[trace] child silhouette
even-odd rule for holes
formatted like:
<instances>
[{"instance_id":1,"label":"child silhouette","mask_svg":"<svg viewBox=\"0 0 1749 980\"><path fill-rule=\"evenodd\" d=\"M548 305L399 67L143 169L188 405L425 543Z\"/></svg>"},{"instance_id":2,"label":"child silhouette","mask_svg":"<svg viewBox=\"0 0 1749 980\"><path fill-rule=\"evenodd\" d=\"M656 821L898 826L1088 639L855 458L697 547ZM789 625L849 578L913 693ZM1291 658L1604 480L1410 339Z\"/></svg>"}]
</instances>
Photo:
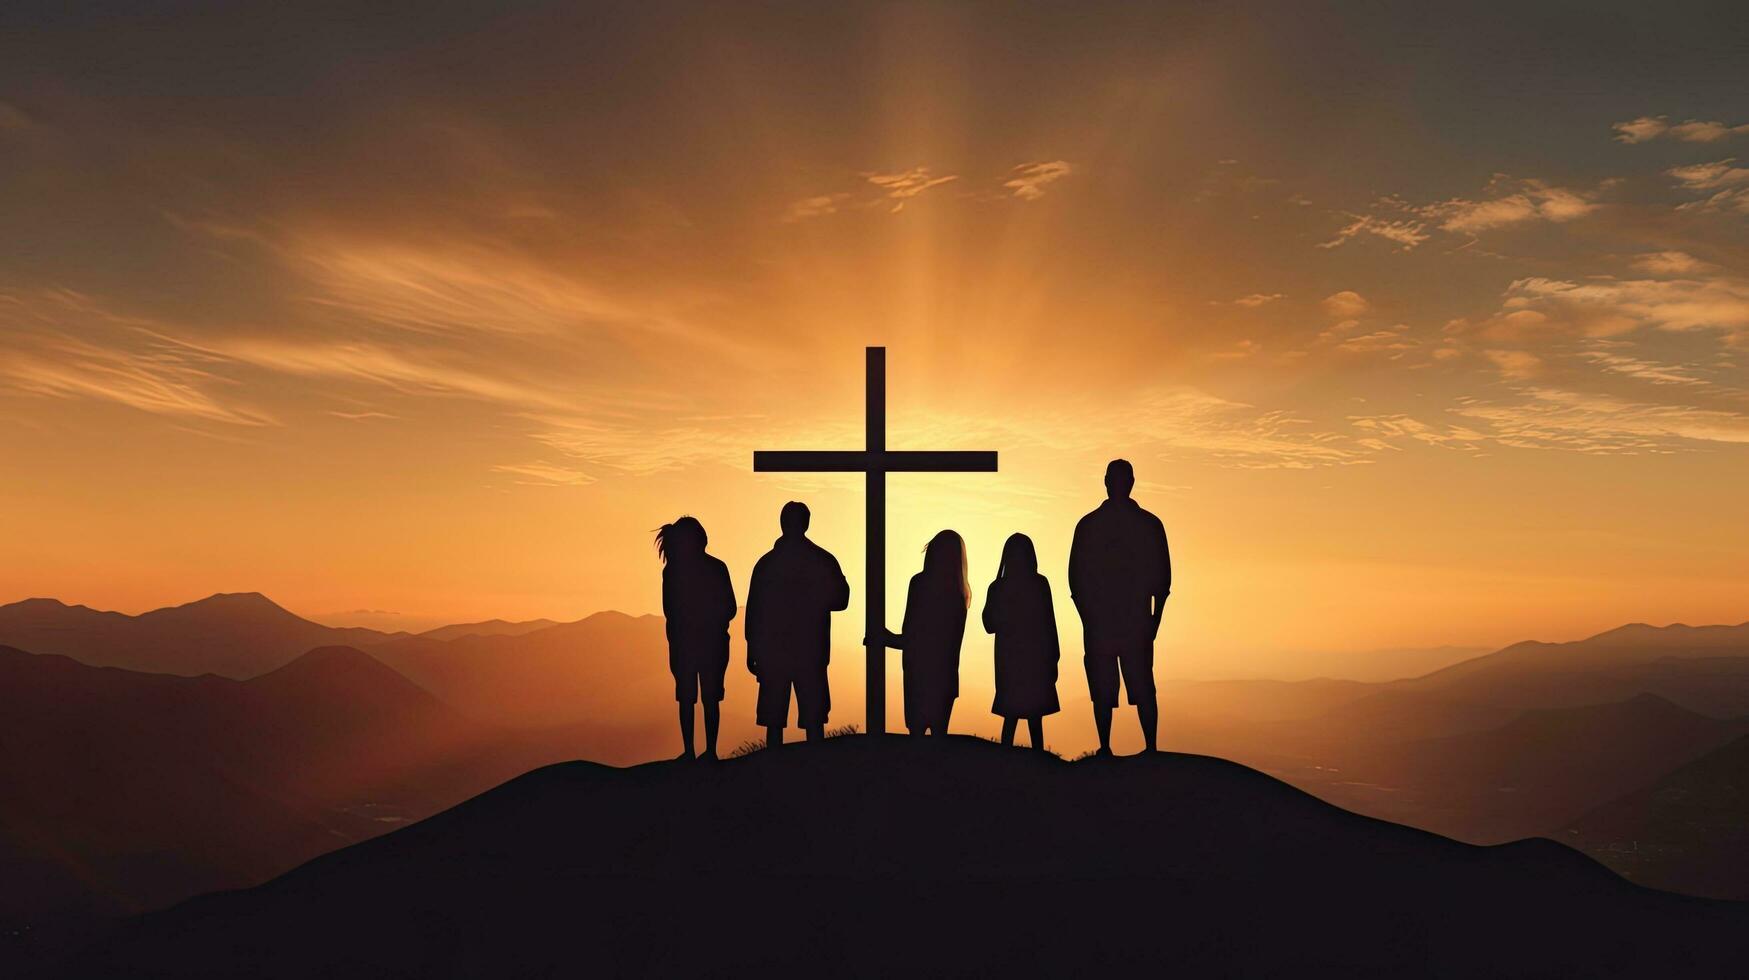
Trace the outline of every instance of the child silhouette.
<instances>
[{"instance_id":1,"label":"child silhouette","mask_svg":"<svg viewBox=\"0 0 1749 980\"><path fill-rule=\"evenodd\" d=\"M1013 745L1018 719L1026 718L1033 749L1044 749L1042 717L1060 710L1056 690L1060 649L1049 582L1039 571L1034 544L1026 534L1015 533L1005 541L997 577L990 586L983 613L984 628L995 637L995 695L992 711L1003 718L1002 744Z\"/></svg>"}]
</instances>

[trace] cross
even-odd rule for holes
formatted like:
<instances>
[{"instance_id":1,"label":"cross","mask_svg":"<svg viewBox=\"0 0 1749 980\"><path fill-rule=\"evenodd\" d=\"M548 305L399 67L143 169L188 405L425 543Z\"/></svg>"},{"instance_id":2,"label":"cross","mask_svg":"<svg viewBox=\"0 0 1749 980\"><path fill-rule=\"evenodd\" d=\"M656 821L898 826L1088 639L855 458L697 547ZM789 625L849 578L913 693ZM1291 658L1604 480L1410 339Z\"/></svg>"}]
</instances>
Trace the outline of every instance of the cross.
<instances>
[{"instance_id":1,"label":"cross","mask_svg":"<svg viewBox=\"0 0 1749 980\"><path fill-rule=\"evenodd\" d=\"M753 466L757 472L863 472L866 480L866 561L867 731L877 736L885 733L885 531L886 474L890 472L996 472L998 453L991 451L906 451L886 449L885 347L866 348L865 448L861 450L783 451L755 451Z\"/></svg>"}]
</instances>

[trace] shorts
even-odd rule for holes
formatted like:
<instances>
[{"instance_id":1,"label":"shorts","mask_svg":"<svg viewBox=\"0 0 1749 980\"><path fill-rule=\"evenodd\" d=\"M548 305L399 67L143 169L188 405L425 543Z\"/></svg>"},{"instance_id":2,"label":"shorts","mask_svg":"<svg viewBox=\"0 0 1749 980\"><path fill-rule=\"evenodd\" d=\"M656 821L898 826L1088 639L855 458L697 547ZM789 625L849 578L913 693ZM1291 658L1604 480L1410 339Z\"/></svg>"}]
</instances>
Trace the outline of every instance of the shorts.
<instances>
[{"instance_id":1,"label":"shorts","mask_svg":"<svg viewBox=\"0 0 1749 980\"><path fill-rule=\"evenodd\" d=\"M826 668L823 664L818 667L779 672L768 666L761 671L755 718L761 727L785 727L789 716L791 688L795 691L797 727L806 728L825 725L830 711L830 696Z\"/></svg>"},{"instance_id":2,"label":"shorts","mask_svg":"<svg viewBox=\"0 0 1749 980\"><path fill-rule=\"evenodd\" d=\"M1090 632L1086 634L1084 663L1092 700L1097 707L1114 708L1119 705L1119 680L1121 675L1123 689L1127 692L1129 705L1151 705L1157 701L1153 672L1153 639L1147 632L1112 635Z\"/></svg>"},{"instance_id":3,"label":"shorts","mask_svg":"<svg viewBox=\"0 0 1749 980\"><path fill-rule=\"evenodd\" d=\"M724 698L724 686L727 664L718 665L713 663L704 665L684 664L673 670L675 681L675 698L678 703L688 705L697 703L702 696L706 701L721 702Z\"/></svg>"}]
</instances>

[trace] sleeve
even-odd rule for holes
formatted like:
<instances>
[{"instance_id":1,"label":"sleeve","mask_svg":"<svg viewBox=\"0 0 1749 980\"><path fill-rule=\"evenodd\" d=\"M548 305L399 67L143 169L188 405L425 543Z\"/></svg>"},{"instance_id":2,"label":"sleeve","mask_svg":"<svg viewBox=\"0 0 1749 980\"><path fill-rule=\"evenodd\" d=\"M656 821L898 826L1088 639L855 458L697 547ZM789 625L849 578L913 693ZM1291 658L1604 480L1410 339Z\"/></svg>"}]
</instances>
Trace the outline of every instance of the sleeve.
<instances>
[{"instance_id":1,"label":"sleeve","mask_svg":"<svg viewBox=\"0 0 1749 980\"><path fill-rule=\"evenodd\" d=\"M718 567L722 597L724 605L722 612L722 621L726 630L729 623L733 621L738 611L737 598L733 589L732 579L726 564L719 562Z\"/></svg>"},{"instance_id":2,"label":"sleeve","mask_svg":"<svg viewBox=\"0 0 1749 980\"><path fill-rule=\"evenodd\" d=\"M675 635L675 621L674 616L677 609L674 592L675 588L670 567L665 564L662 571L662 607L664 618L664 628L667 639L672 642Z\"/></svg>"},{"instance_id":3,"label":"sleeve","mask_svg":"<svg viewBox=\"0 0 1749 980\"><path fill-rule=\"evenodd\" d=\"M759 630L763 619L763 590L761 586L761 569L765 560L761 559L755 566L751 576L746 614L743 620L744 637L748 645L750 656L755 656L753 647L758 641Z\"/></svg>"},{"instance_id":4,"label":"sleeve","mask_svg":"<svg viewBox=\"0 0 1749 980\"><path fill-rule=\"evenodd\" d=\"M919 625L918 618L923 613L919 601L919 576L913 576L908 583L905 608L902 618L900 631L897 636L889 637L889 645L897 649L905 649L912 641Z\"/></svg>"},{"instance_id":5,"label":"sleeve","mask_svg":"<svg viewBox=\"0 0 1749 980\"><path fill-rule=\"evenodd\" d=\"M828 555L832 572L836 579L833 589L829 606L832 611L842 611L848 607L849 599L849 585L836 558Z\"/></svg>"},{"instance_id":6,"label":"sleeve","mask_svg":"<svg viewBox=\"0 0 1749 980\"><path fill-rule=\"evenodd\" d=\"M1164 597L1170 594L1172 583L1172 571L1168 540L1163 524L1157 522L1158 534L1158 547L1161 578L1159 596Z\"/></svg>"},{"instance_id":7,"label":"sleeve","mask_svg":"<svg viewBox=\"0 0 1749 980\"><path fill-rule=\"evenodd\" d=\"M982 614L982 623L987 633L994 634L998 631L1001 615L1000 611L997 607L998 589L998 582L993 582L987 592L985 605Z\"/></svg>"},{"instance_id":8,"label":"sleeve","mask_svg":"<svg viewBox=\"0 0 1749 980\"><path fill-rule=\"evenodd\" d=\"M1084 545L1084 529L1087 518L1083 518L1076 526L1073 537L1068 569L1068 580L1072 598L1078 601L1083 597L1086 585L1086 555Z\"/></svg>"},{"instance_id":9,"label":"sleeve","mask_svg":"<svg viewBox=\"0 0 1749 980\"><path fill-rule=\"evenodd\" d=\"M1054 605L1051 588L1047 578L1043 584L1043 595L1045 616L1043 626L1048 638L1048 647L1053 665L1060 661L1060 639L1054 609Z\"/></svg>"}]
</instances>

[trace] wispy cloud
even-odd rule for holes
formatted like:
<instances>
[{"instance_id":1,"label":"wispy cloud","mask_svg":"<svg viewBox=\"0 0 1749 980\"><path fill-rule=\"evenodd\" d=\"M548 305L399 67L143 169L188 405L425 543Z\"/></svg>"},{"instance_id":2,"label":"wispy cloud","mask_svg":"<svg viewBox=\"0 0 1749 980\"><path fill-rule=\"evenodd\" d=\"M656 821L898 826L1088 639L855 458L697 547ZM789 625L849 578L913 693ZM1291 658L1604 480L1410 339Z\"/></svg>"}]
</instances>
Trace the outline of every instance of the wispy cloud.
<instances>
[{"instance_id":1,"label":"wispy cloud","mask_svg":"<svg viewBox=\"0 0 1749 980\"><path fill-rule=\"evenodd\" d=\"M1010 177L1002 184L1017 198L1030 201L1044 196L1046 186L1073 173L1073 166L1066 161L1055 160L1021 164L1012 169Z\"/></svg>"},{"instance_id":2,"label":"wispy cloud","mask_svg":"<svg viewBox=\"0 0 1749 980\"><path fill-rule=\"evenodd\" d=\"M919 166L906 171L895 173L871 173L863 175L866 180L881 190L886 198L895 202L889 210L894 213L901 211L907 201L933 188L959 179L958 175L935 176L929 168Z\"/></svg>"},{"instance_id":3,"label":"wispy cloud","mask_svg":"<svg viewBox=\"0 0 1749 980\"><path fill-rule=\"evenodd\" d=\"M1369 416L1351 416L1349 420L1351 425L1367 434L1360 442L1372 448L1398 450L1401 442L1407 441L1479 454L1491 437L1475 429L1463 426L1435 426L1403 414Z\"/></svg>"},{"instance_id":4,"label":"wispy cloud","mask_svg":"<svg viewBox=\"0 0 1749 980\"><path fill-rule=\"evenodd\" d=\"M1608 351L1588 351L1580 353L1580 357L1610 372L1658 384L1705 385L1706 381L1685 368L1646 360Z\"/></svg>"},{"instance_id":5,"label":"wispy cloud","mask_svg":"<svg viewBox=\"0 0 1749 980\"><path fill-rule=\"evenodd\" d=\"M1749 168L1734 167L1735 158L1726 158L1719 161L1675 167L1664 172L1675 179L1681 187L1691 190L1709 190L1749 184Z\"/></svg>"},{"instance_id":6,"label":"wispy cloud","mask_svg":"<svg viewBox=\"0 0 1749 980\"><path fill-rule=\"evenodd\" d=\"M1714 264L1702 261L1682 251L1662 251L1637 255L1632 263L1636 269L1655 275L1664 276L1676 276L1700 274L1716 271L1718 267Z\"/></svg>"},{"instance_id":7,"label":"wispy cloud","mask_svg":"<svg viewBox=\"0 0 1749 980\"><path fill-rule=\"evenodd\" d=\"M1556 223L1570 221L1592 213L1598 206L1595 201L1598 191L1582 191L1554 186L1539 180L1514 181L1509 178L1498 178L1494 186L1495 190L1515 188L1504 194L1484 199L1454 199L1423 207L1421 212L1438 220L1441 230L1467 235L1518 223L1540 220Z\"/></svg>"},{"instance_id":8,"label":"wispy cloud","mask_svg":"<svg viewBox=\"0 0 1749 980\"><path fill-rule=\"evenodd\" d=\"M1504 306L1509 311L1534 314L1574 332L1592 336L1608 336L1646 327L1669 331L1719 330L1740 339L1749 334L1749 280L1717 275L1703 278L1571 281L1537 277L1515 280L1507 290Z\"/></svg>"},{"instance_id":9,"label":"wispy cloud","mask_svg":"<svg viewBox=\"0 0 1749 980\"><path fill-rule=\"evenodd\" d=\"M1485 197L1458 198L1418 205L1393 196L1378 199L1368 213L1345 212L1349 220L1332 238L1317 244L1322 248L1335 248L1363 236L1379 237L1398 246L1398 251L1409 251L1431 239L1434 230L1472 237L1486 231L1531 222L1563 223L1589 215L1600 206L1596 200L1614 183L1607 181L1594 188L1586 190L1557 186L1541 180L1514 178L1500 173L1490 182Z\"/></svg>"},{"instance_id":10,"label":"wispy cloud","mask_svg":"<svg viewBox=\"0 0 1749 980\"><path fill-rule=\"evenodd\" d=\"M1276 301L1282 298L1283 294L1279 293L1264 294L1260 293L1254 293L1225 302L1231 305L1254 309ZM1210 305L1222 305L1222 301L1211 300Z\"/></svg>"},{"instance_id":11,"label":"wispy cloud","mask_svg":"<svg viewBox=\"0 0 1749 980\"><path fill-rule=\"evenodd\" d=\"M845 190L807 196L791 203L785 210L782 220L789 223L818 218L843 212L883 207L890 213L898 213L903 210L907 202L932 189L960 179L958 174L937 175L927 166L917 166L904 171L894 172L865 172L860 174L861 186L854 190Z\"/></svg>"},{"instance_id":12,"label":"wispy cloud","mask_svg":"<svg viewBox=\"0 0 1749 980\"><path fill-rule=\"evenodd\" d=\"M711 463L738 465L745 462L748 446L796 444L797 436L760 416L712 417L666 414L653 417L610 411L587 414L546 412L529 413L523 417L533 424L529 437L574 462L591 468L633 475L647 475ZM840 442L851 445L853 434L847 427Z\"/></svg>"},{"instance_id":13,"label":"wispy cloud","mask_svg":"<svg viewBox=\"0 0 1749 980\"><path fill-rule=\"evenodd\" d=\"M1749 214L1749 187L1721 190L1705 198L1677 205L1679 211L1731 212L1745 214Z\"/></svg>"},{"instance_id":14,"label":"wispy cloud","mask_svg":"<svg viewBox=\"0 0 1749 980\"><path fill-rule=\"evenodd\" d=\"M505 464L494 466L493 471L511 475L517 478L515 482L524 485L547 486L581 486L596 482L594 478L580 470L538 462L517 464Z\"/></svg>"},{"instance_id":15,"label":"wispy cloud","mask_svg":"<svg viewBox=\"0 0 1749 980\"><path fill-rule=\"evenodd\" d=\"M1691 192L1709 192L1706 196L1679 204L1678 211L1712 211L1749 213L1749 168L1734 167L1735 157L1716 161L1676 167L1665 171L1666 175L1674 178L1679 189Z\"/></svg>"},{"instance_id":16,"label":"wispy cloud","mask_svg":"<svg viewBox=\"0 0 1749 980\"><path fill-rule=\"evenodd\" d=\"M847 192L839 192L830 194L811 196L792 203L785 212L783 221L794 222L833 214L850 201L852 195Z\"/></svg>"},{"instance_id":17,"label":"wispy cloud","mask_svg":"<svg viewBox=\"0 0 1749 980\"><path fill-rule=\"evenodd\" d=\"M1453 409L1456 414L1488 424L1493 439L1503 445L1528 449L1553 449L1592 454L1663 453L1702 448L1694 444L1749 444L1749 415L1702 407L1648 403L1545 387L1525 388L1523 400L1511 403L1472 402Z\"/></svg>"},{"instance_id":18,"label":"wispy cloud","mask_svg":"<svg viewBox=\"0 0 1749 980\"><path fill-rule=\"evenodd\" d=\"M1358 353L1387 353L1395 357L1400 356L1404 352L1416 349L1421 345L1408 338L1408 328L1404 323L1394 325L1343 339L1337 345L1337 349Z\"/></svg>"},{"instance_id":19,"label":"wispy cloud","mask_svg":"<svg viewBox=\"0 0 1749 980\"><path fill-rule=\"evenodd\" d=\"M152 319L116 313L88 295L66 290L0 293L0 384L24 395L105 401L156 414L249 426L273 425L273 417L241 402L235 383L214 371L211 358L165 338L164 325Z\"/></svg>"},{"instance_id":20,"label":"wispy cloud","mask_svg":"<svg viewBox=\"0 0 1749 980\"><path fill-rule=\"evenodd\" d=\"M1749 133L1749 124L1732 125L1717 121L1689 120L1674 124L1668 123L1668 117L1662 116L1644 116L1612 125L1616 140L1628 144L1638 144L1661 138L1668 138L1686 142L1705 143L1717 142L1738 134Z\"/></svg>"},{"instance_id":21,"label":"wispy cloud","mask_svg":"<svg viewBox=\"0 0 1749 980\"><path fill-rule=\"evenodd\" d=\"M447 356L368 343L323 340L306 342L286 339L246 338L218 340L201 349L245 364L293 375L346 379L373 383L406 393L460 395L511 405L542 407L566 407L572 401L546 389L500 373L484 371L447 362Z\"/></svg>"},{"instance_id":22,"label":"wispy cloud","mask_svg":"<svg viewBox=\"0 0 1749 980\"><path fill-rule=\"evenodd\" d=\"M357 421L378 419L387 420L398 420L400 416L378 411L346 412L335 410L330 410L328 414L335 417L351 421Z\"/></svg>"},{"instance_id":23,"label":"wispy cloud","mask_svg":"<svg viewBox=\"0 0 1749 980\"><path fill-rule=\"evenodd\" d=\"M1420 245L1431 237L1426 230L1426 222L1409 219L1385 219L1369 214L1364 215L1349 213L1350 221L1336 232L1335 237L1317 244L1321 248L1335 248L1363 235L1380 238L1397 245L1400 251L1408 251Z\"/></svg>"}]
</instances>

